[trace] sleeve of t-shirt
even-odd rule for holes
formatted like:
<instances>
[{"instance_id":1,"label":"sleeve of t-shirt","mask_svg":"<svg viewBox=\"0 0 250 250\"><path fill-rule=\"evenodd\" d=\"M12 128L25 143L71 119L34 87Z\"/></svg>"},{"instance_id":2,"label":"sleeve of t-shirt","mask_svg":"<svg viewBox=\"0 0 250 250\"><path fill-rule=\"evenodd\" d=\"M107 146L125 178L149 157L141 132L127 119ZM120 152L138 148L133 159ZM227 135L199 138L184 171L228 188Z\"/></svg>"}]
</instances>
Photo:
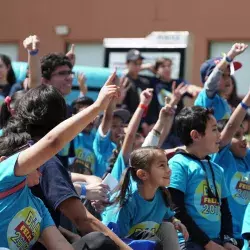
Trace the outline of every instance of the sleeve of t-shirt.
<instances>
[{"instance_id":1,"label":"sleeve of t-shirt","mask_svg":"<svg viewBox=\"0 0 250 250\"><path fill-rule=\"evenodd\" d=\"M177 189L183 192L184 193L186 192L186 188L188 177L188 173L186 168L179 163L175 161L170 161L169 164L170 168L172 171L170 183L170 187Z\"/></svg>"},{"instance_id":2,"label":"sleeve of t-shirt","mask_svg":"<svg viewBox=\"0 0 250 250\"><path fill-rule=\"evenodd\" d=\"M19 184L26 179L26 176L16 176L14 170L15 172L15 166L20 153L20 152L11 156L0 163L0 184L1 182L0 189L2 191L4 191L12 188Z\"/></svg>"},{"instance_id":3,"label":"sleeve of t-shirt","mask_svg":"<svg viewBox=\"0 0 250 250\"><path fill-rule=\"evenodd\" d=\"M98 130L97 130L94 142L94 146L97 151L97 152L101 154L101 153L106 152L107 148L111 147L110 146L111 141L110 138L110 132L111 134L110 129L106 135L105 136L101 130L101 127L99 126Z\"/></svg>"},{"instance_id":4,"label":"sleeve of t-shirt","mask_svg":"<svg viewBox=\"0 0 250 250\"><path fill-rule=\"evenodd\" d=\"M200 106L208 108L211 108L217 95L216 94L213 98L209 98L206 93L206 91L204 88L198 95L197 99L196 99L194 104L196 105L194 106Z\"/></svg>"},{"instance_id":5,"label":"sleeve of t-shirt","mask_svg":"<svg viewBox=\"0 0 250 250\"><path fill-rule=\"evenodd\" d=\"M56 225L55 224L48 210L41 200L39 198L38 200L39 202L42 220L41 227L41 232L48 227L52 226Z\"/></svg>"},{"instance_id":6,"label":"sleeve of t-shirt","mask_svg":"<svg viewBox=\"0 0 250 250\"><path fill-rule=\"evenodd\" d=\"M57 209L57 208L63 201L73 197L79 198L75 190L69 174L67 171L60 162L61 161L51 160L43 165L41 169L42 173L42 175L40 181L40 185L42 189L43 193L44 196L48 204L55 210Z\"/></svg>"},{"instance_id":7,"label":"sleeve of t-shirt","mask_svg":"<svg viewBox=\"0 0 250 250\"><path fill-rule=\"evenodd\" d=\"M10 90L9 95L10 96L12 96L14 93L23 89L22 85L20 83L17 83L13 84Z\"/></svg>"},{"instance_id":8,"label":"sleeve of t-shirt","mask_svg":"<svg viewBox=\"0 0 250 250\"><path fill-rule=\"evenodd\" d=\"M226 155L229 151L231 146L231 144L226 145L225 147L221 148L219 152L218 153L214 153L211 157L212 161L220 165L219 163L222 159L223 160L224 157L226 157Z\"/></svg>"},{"instance_id":9,"label":"sleeve of t-shirt","mask_svg":"<svg viewBox=\"0 0 250 250\"><path fill-rule=\"evenodd\" d=\"M245 211L245 213L243 221L242 233L242 237L247 240L250 240L250 203L249 203Z\"/></svg>"},{"instance_id":10,"label":"sleeve of t-shirt","mask_svg":"<svg viewBox=\"0 0 250 250\"><path fill-rule=\"evenodd\" d=\"M117 159L111 172L111 175L115 178L116 178L117 181L121 181L120 180L124 171L127 167L124 161L124 160L122 152L120 152Z\"/></svg>"}]
</instances>

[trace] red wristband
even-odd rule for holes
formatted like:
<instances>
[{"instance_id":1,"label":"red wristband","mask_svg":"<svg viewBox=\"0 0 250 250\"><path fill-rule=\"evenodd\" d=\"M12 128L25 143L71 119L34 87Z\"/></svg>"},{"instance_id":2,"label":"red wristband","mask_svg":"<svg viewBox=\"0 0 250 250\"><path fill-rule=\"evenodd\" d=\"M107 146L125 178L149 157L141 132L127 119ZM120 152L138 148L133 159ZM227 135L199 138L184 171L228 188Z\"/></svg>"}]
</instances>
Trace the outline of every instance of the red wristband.
<instances>
[{"instance_id":1,"label":"red wristband","mask_svg":"<svg viewBox=\"0 0 250 250\"><path fill-rule=\"evenodd\" d=\"M143 117L145 117L147 115L148 107L147 105L141 103L140 102L139 107L144 110Z\"/></svg>"}]
</instances>

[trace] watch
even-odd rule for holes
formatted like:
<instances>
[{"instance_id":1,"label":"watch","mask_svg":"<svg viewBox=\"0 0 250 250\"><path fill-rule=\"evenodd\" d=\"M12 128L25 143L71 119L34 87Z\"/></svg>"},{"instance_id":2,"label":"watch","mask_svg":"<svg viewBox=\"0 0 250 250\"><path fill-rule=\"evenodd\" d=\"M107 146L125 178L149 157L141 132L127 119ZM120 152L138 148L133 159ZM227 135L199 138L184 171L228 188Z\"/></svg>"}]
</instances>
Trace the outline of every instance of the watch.
<instances>
[{"instance_id":1,"label":"watch","mask_svg":"<svg viewBox=\"0 0 250 250\"><path fill-rule=\"evenodd\" d=\"M237 240L227 235L224 235L224 237L223 244L228 243L230 243L234 245L235 246L237 246Z\"/></svg>"}]
</instances>

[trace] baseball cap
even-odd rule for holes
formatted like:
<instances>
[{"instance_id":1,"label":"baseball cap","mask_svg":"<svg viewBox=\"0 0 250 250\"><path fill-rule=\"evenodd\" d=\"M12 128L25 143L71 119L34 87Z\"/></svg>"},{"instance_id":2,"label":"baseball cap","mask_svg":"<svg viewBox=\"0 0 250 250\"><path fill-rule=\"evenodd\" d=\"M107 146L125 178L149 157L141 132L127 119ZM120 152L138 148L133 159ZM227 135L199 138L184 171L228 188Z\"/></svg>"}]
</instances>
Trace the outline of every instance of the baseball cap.
<instances>
[{"instance_id":1,"label":"baseball cap","mask_svg":"<svg viewBox=\"0 0 250 250\"><path fill-rule=\"evenodd\" d=\"M126 59L128 61L135 61L139 59L143 60L144 58L141 54L141 52L140 51L135 49L132 49L128 51Z\"/></svg>"},{"instance_id":2,"label":"baseball cap","mask_svg":"<svg viewBox=\"0 0 250 250\"><path fill-rule=\"evenodd\" d=\"M201 65L200 72L201 79L202 83L205 83L206 80L205 80L207 76L209 76L212 72L213 70L216 66L223 58L221 57L215 57L217 58L213 58L206 61ZM234 72L235 71L241 68L243 64L237 61L233 61L230 65L231 76Z\"/></svg>"},{"instance_id":3,"label":"baseball cap","mask_svg":"<svg viewBox=\"0 0 250 250\"><path fill-rule=\"evenodd\" d=\"M117 116L122 119L124 123L128 122L128 121L130 117L130 113L129 111L125 109L119 108L120 109L116 109L113 113L113 116Z\"/></svg>"}]
</instances>

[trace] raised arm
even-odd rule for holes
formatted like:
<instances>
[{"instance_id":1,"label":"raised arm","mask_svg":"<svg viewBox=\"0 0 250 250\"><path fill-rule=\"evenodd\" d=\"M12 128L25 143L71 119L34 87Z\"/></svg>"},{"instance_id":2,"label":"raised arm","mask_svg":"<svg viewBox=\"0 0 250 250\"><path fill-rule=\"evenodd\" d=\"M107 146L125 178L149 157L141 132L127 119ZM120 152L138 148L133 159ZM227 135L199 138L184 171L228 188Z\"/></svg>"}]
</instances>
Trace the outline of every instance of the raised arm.
<instances>
[{"instance_id":1,"label":"raised arm","mask_svg":"<svg viewBox=\"0 0 250 250\"><path fill-rule=\"evenodd\" d=\"M239 128L243 121L245 116L246 116L247 111L250 106L250 91L249 91L242 101L237 107L233 113L232 114L228 122L223 130L221 134L221 138L220 147L222 148L231 142L232 139L234 135Z\"/></svg>"},{"instance_id":2,"label":"raised arm","mask_svg":"<svg viewBox=\"0 0 250 250\"><path fill-rule=\"evenodd\" d=\"M35 35L34 36L30 36L26 38L23 42L23 45L26 50L27 50L28 54L28 64L29 70L28 68L29 74L28 89L34 88L41 84L41 68L39 54L40 42L39 38Z\"/></svg>"},{"instance_id":3,"label":"raised arm","mask_svg":"<svg viewBox=\"0 0 250 250\"><path fill-rule=\"evenodd\" d=\"M103 135L106 135L110 129L112 125L113 117L113 111L115 110L117 101L117 98L112 98L107 108L104 112L103 118L101 123L100 125L100 129ZM112 83L116 80L117 76L114 74L107 80L110 81Z\"/></svg>"},{"instance_id":4,"label":"raised arm","mask_svg":"<svg viewBox=\"0 0 250 250\"><path fill-rule=\"evenodd\" d=\"M118 91L117 86L111 84L109 79L101 90L97 99L95 103L72 117L66 120L58 125L45 136L34 145L20 153L15 170L16 176L21 176L26 175L38 168L58 152L79 133L92 121L93 121L98 114L107 107L111 99L118 95Z\"/></svg>"},{"instance_id":5,"label":"raised arm","mask_svg":"<svg viewBox=\"0 0 250 250\"><path fill-rule=\"evenodd\" d=\"M213 71L209 76L205 83L204 87L206 91L206 93L209 98L213 98L217 93L218 89L218 84L223 73L223 72L227 67L229 63L229 61L233 61L236 56L244 52L245 50L248 46L244 44L237 43L235 44L234 44L230 50L223 59L218 63Z\"/></svg>"},{"instance_id":6,"label":"raised arm","mask_svg":"<svg viewBox=\"0 0 250 250\"><path fill-rule=\"evenodd\" d=\"M149 105L152 99L153 95L153 89L148 88L141 93L140 98L140 103L132 117L128 126L126 134L124 140L121 150L125 162L128 160L133 149L133 145L135 140L136 134L142 118L145 111Z\"/></svg>"}]
</instances>

